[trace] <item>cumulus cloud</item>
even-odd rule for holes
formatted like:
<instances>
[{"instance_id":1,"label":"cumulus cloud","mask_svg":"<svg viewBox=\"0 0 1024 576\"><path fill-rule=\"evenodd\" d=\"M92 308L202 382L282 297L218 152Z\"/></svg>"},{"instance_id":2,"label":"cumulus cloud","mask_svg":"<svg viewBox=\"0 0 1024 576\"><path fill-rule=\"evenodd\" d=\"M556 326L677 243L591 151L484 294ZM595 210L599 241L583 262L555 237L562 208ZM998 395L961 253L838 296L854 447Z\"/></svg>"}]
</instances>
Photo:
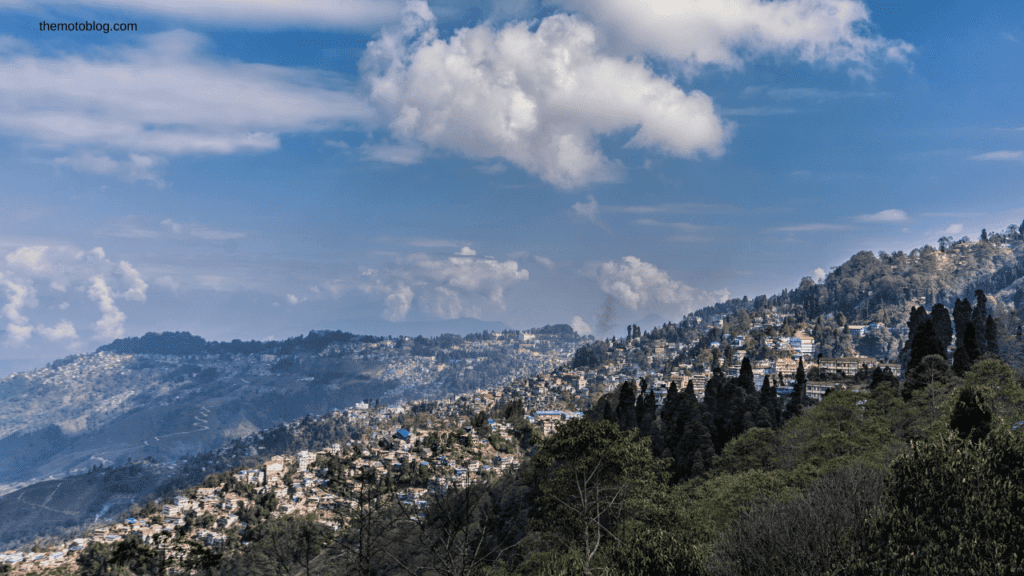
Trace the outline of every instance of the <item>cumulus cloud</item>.
<instances>
[{"instance_id":1,"label":"cumulus cloud","mask_svg":"<svg viewBox=\"0 0 1024 576\"><path fill-rule=\"evenodd\" d=\"M719 301L723 294L727 297L727 292L723 291L711 293L705 292L698 293L692 288L674 279L651 263L644 262L635 256L626 256L620 262L608 261L597 266L596 276L602 290L618 302L635 311L639 310L673 312L684 312L697 306Z\"/></svg>"},{"instance_id":2,"label":"cumulus cloud","mask_svg":"<svg viewBox=\"0 0 1024 576\"><path fill-rule=\"evenodd\" d=\"M592 330L590 326L579 316L574 316L570 324L570 325L574 331L581 335L588 335L592 334Z\"/></svg>"},{"instance_id":3,"label":"cumulus cloud","mask_svg":"<svg viewBox=\"0 0 1024 576\"><path fill-rule=\"evenodd\" d=\"M557 0L561 7L581 13L607 31L612 43L625 53L656 55L678 63L687 74L694 75L710 64L729 69L740 69L748 59L771 54L792 55L802 61L812 63L822 62L834 66L846 63L865 74L877 60L903 61L914 48L905 42L886 39L868 32L869 10L859 0L735 0L728 2L717 0L657 0L639 3L627 0L609 0L598 2L583 0Z\"/></svg>"},{"instance_id":4,"label":"cumulus cloud","mask_svg":"<svg viewBox=\"0 0 1024 576\"><path fill-rule=\"evenodd\" d=\"M819 267L813 270L811 274L811 278L817 282L823 281L827 275L826 271L823 268Z\"/></svg>"},{"instance_id":5,"label":"cumulus cloud","mask_svg":"<svg viewBox=\"0 0 1024 576\"><path fill-rule=\"evenodd\" d=\"M26 343L35 333L50 341L65 340L76 341L79 337L73 322L63 318L53 326L31 321L29 311L37 307L41 296L64 298L75 293L84 293L98 308L100 319L94 323L94 335L98 340L123 336L126 316L118 307L117 301L145 301L148 285L142 274L126 261L112 262L101 247L83 250L70 246L24 246L11 251L3 258L4 266L0 274L8 301L0 311L9 322L7 326L7 344L15 346ZM71 307L70 302L58 300L47 308L68 311Z\"/></svg>"},{"instance_id":6,"label":"cumulus cloud","mask_svg":"<svg viewBox=\"0 0 1024 576\"><path fill-rule=\"evenodd\" d=\"M1014 151L1005 150L1001 151L996 151L973 156L970 159L983 161L992 160L1019 160L1024 158L1024 151Z\"/></svg>"},{"instance_id":7,"label":"cumulus cloud","mask_svg":"<svg viewBox=\"0 0 1024 576\"><path fill-rule=\"evenodd\" d=\"M908 220L908 216L905 211L897 209L888 209L872 214L861 215L856 217L855 220L859 222L871 223L876 222L903 222Z\"/></svg>"},{"instance_id":8,"label":"cumulus cloud","mask_svg":"<svg viewBox=\"0 0 1024 576\"><path fill-rule=\"evenodd\" d=\"M943 234L958 234L963 231L963 224L952 224L943 231Z\"/></svg>"},{"instance_id":9,"label":"cumulus cloud","mask_svg":"<svg viewBox=\"0 0 1024 576\"><path fill-rule=\"evenodd\" d=\"M205 38L195 33L179 30L139 37L139 46L119 45L85 56L61 52L52 56L40 56L21 44L0 54L5 81L0 86L0 132L19 137L31 144L71 153L58 156L53 162L80 171L101 174L117 174L128 180L149 180L162 184L153 170L168 157L189 154L228 154L240 151L261 151L279 148L281 134L323 130L369 120L372 112L365 102L351 94L326 87L331 79L313 72L277 66L213 60L201 54Z\"/></svg>"},{"instance_id":10,"label":"cumulus cloud","mask_svg":"<svg viewBox=\"0 0 1024 576\"><path fill-rule=\"evenodd\" d=\"M474 256L478 253L474 250L465 245L456 255L463 256Z\"/></svg>"},{"instance_id":11,"label":"cumulus cloud","mask_svg":"<svg viewBox=\"0 0 1024 576\"><path fill-rule=\"evenodd\" d=\"M488 24L457 30L449 40L439 38L434 15L423 0L412 0L403 12L402 25L385 29L379 39L369 43L361 66L371 89L371 100L384 114L394 137L404 145L421 145L453 151L477 159L502 158L559 187L568 188L618 179L619 167L601 152L598 137L626 130L636 130L626 146L650 148L681 157L722 154L731 130L716 114L711 99L701 91L683 92L670 81L655 75L641 60L612 57L601 53L595 27L574 16L559 13L543 19L534 27L528 22L514 22L496 30Z\"/></svg>"},{"instance_id":12,"label":"cumulus cloud","mask_svg":"<svg viewBox=\"0 0 1024 576\"><path fill-rule=\"evenodd\" d=\"M78 336L73 324L69 321L65 320L61 320L58 324L52 327L47 327L43 325L36 326L37 331L48 340L52 341L67 340L76 340Z\"/></svg>"},{"instance_id":13,"label":"cumulus cloud","mask_svg":"<svg viewBox=\"0 0 1024 576\"><path fill-rule=\"evenodd\" d=\"M416 301L421 311L429 315L450 319L483 314L486 305L504 310L504 290L508 285L529 279L529 271L521 269L514 259L502 262L489 258L481 258L469 255L437 258L422 253L398 258L385 269L370 269L363 272L361 288L365 293L385 295L385 309L382 317L394 321L404 320Z\"/></svg>"},{"instance_id":14,"label":"cumulus cloud","mask_svg":"<svg viewBox=\"0 0 1024 576\"><path fill-rule=\"evenodd\" d=\"M124 335L124 324L126 317L117 307L114 302L113 294L103 277L94 275L91 279L91 284L87 292L91 300L96 301L102 314L101 318L95 323L97 339L108 339L119 338Z\"/></svg>"}]
</instances>

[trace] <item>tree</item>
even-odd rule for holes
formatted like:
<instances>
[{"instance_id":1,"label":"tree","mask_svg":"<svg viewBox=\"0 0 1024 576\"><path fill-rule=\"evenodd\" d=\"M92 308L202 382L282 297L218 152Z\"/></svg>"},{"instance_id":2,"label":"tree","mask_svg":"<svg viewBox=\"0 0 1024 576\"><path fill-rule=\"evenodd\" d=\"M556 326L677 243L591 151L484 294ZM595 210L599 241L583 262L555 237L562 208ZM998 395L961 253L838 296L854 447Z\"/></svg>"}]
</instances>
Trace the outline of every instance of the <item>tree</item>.
<instances>
[{"instance_id":1,"label":"tree","mask_svg":"<svg viewBox=\"0 0 1024 576\"><path fill-rule=\"evenodd\" d=\"M961 388L950 421L950 427L958 434L960 438L976 442L986 437L991 429L992 413L987 407L979 391L973 386L966 386Z\"/></svg>"},{"instance_id":2,"label":"tree","mask_svg":"<svg viewBox=\"0 0 1024 576\"><path fill-rule=\"evenodd\" d=\"M412 531L418 532L413 543L413 537L407 537L405 546L416 547L417 555L424 558L415 563L423 567L427 562L436 573L451 576L464 576L483 573L486 567L497 562L501 556L521 539L527 530L525 487L515 478L505 478L494 483L485 481L473 483L464 488L430 492L423 518ZM409 516L416 515L415 509L408 509Z\"/></svg>"},{"instance_id":3,"label":"tree","mask_svg":"<svg viewBox=\"0 0 1024 576\"><path fill-rule=\"evenodd\" d=\"M911 444L910 451L893 462L880 505L861 531L853 536L855 562L843 572L859 575L880 574L1018 574L1024 570L1024 558L1020 554L1019 542L1024 541L1024 525L1019 520L1019 511L1024 509L1024 492L1014 487L1024 485L1024 438L1007 430L998 430L979 442L965 441L952 434L935 442Z\"/></svg>"},{"instance_id":4,"label":"tree","mask_svg":"<svg viewBox=\"0 0 1024 576\"><path fill-rule=\"evenodd\" d=\"M910 345L910 352L908 361L906 368L908 372L913 371L920 363L923 358L927 356L936 355L940 356L945 360L946 357L945 350L935 333L932 320L928 319L923 322L911 336Z\"/></svg>"},{"instance_id":5,"label":"tree","mask_svg":"<svg viewBox=\"0 0 1024 576\"><path fill-rule=\"evenodd\" d=\"M616 418L620 427L625 430L632 430L638 427L636 407L636 387L633 381L626 381L620 386L618 403L616 409Z\"/></svg>"},{"instance_id":6,"label":"tree","mask_svg":"<svg viewBox=\"0 0 1024 576\"><path fill-rule=\"evenodd\" d=\"M749 357L744 356L741 366L739 380L739 384L747 391L752 394L756 392L754 384L754 376L752 367Z\"/></svg>"},{"instance_id":7,"label":"tree","mask_svg":"<svg viewBox=\"0 0 1024 576\"><path fill-rule=\"evenodd\" d=\"M984 354L987 349L987 343L985 339L985 327L987 316L987 298L982 290L979 289L975 291L976 300L976 305L972 313L971 320L975 327L977 344L981 354Z\"/></svg>"},{"instance_id":8,"label":"tree","mask_svg":"<svg viewBox=\"0 0 1024 576\"><path fill-rule=\"evenodd\" d=\"M859 466L853 466L823 476L811 484L804 493L789 499L766 498L741 511L734 525L725 533L708 562L709 576L740 574L752 576L787 575L815 575L835 573L834 567L847 564L855 560L854 551L849 544L848 534L865 520L882 495L884 470Z\"/></svg>"},{"instance_id":9,"label":"tree","mask_svg":"<svg viewBox=\"0 0 1024 576\"><path fill-rule=\"evenodd\" d=\"M806 403L806 386L807 380L802 359L801 357L798 366L792 396L786 408L787 418L791 418L800 414Z\"/></svg>"},{"instance_id":10,"label":"tree","mask_svg":"<svg viewBox=\"0 0 1024 576\"><path fill-rule=\"evenodd\" d=\"M936 303L932 308L931 313L931 318L935 334L941 344L944 355L946 349L952 344L952 340L954 333L949 311L947 308L940 303Z\"/></svg>"},{"instance_id":11,"label":"tree","mask_svg":"<svg viewBox=\"0 0 1024 576\"><path fill-rule=\"evenodd\" d=\"M966 298L962 300L958 298L953 309L953 319L956 335L957 346L959 346L964 342L966 326L970 322L972 314L972 308L969 302Z\"/></svg>"},{"instance_id":12,"label":"tree","mask_svg":"<svg viewBox=\"0 0 1024 576\"><path fill-rule=\"evenodd\" d=\"M986 348L985 353L996 357L1000 356L999 343L998 344L999 334L999 329L998 322L990 315L986 319L985 334Z\"/></svg>"},{"instance_id":13,"label":"tree","mask_svg":"<svg viewBox=\"0 0 1024 576\"><path fill-rule=\"evenodd\" d=\"M534 502L533 514L538 526L558 540L563 550L580 550L583 574L590 574L599 549L608 543L614 546L620 539L617 529L629 515L633 500L650 490L663 476L663 467L653 460L648 439L638 439L636 431L626 431L609 422L578 418L563 424L554 435L544 441L534 458L531 479L538 489Z\"/></svg>"}]
</instances>

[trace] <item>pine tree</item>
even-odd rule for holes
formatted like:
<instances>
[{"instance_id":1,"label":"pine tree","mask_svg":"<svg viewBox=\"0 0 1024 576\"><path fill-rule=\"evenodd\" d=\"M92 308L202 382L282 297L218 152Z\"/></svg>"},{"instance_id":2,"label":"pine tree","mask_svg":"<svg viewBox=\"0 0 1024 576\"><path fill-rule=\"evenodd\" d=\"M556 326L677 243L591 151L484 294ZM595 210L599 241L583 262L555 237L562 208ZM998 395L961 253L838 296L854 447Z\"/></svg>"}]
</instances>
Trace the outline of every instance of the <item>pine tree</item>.
<instances>
[{"instance_id":1,"label":"pine tree","mask_svg":"<svg viewBox=\"0 0 1024 576\"><path fill-rule=\"evenodd\" d=\"M987 436L991 428L992 413L985 404L980 392L972 386L964 386L961 390L950 420L950 428L957 432L961 438L977 442Z\"/></svg>"},{"instance_id":2,"label":"pine tree","mask_svg":"<svg viewBox=\"0 0 1024 576\"><path fill-rule=\"evenodd\" d=\"M806 376L803 364L802 357L799 362L796 374L796 380L790 400L786 408L786 413L787 419L797 416L801 413L806 403L805 399L806 391Z\"/></svg>"},{"instance_id":3,"label":"pine tree","mask_svg":"<svg viewBox=\"0 0 1024 576\"><path fill-rule=\"evenodd\" d=\"M964 346L970 358L971 364L972 364L978 361L982 354L977 337L977 333L975 325L973 322L968 322L965 331L964 342Z\"/></svg>"},{"instance_id":4,"label":"pine tree","mask_svg":"<svg viewBox=\"0 0 1024 576\"><path fill-rule=\"evenodd\" d=\"M983 355L987 349L987 344L985 336L985 327L987 316L987 299L983 291L979 289L975 291L977 302L972 314L971 321L974 325L976 332L975 336L977 341L977 346Z\"/></svg>"},{"instance_id":5,"label":"pine tree","mask_svg":"<svg viewBox=\"0 0 1024 576\"><path fill-rule=\"evenodd\" d=\"M754 381L754 376L752 366L749 357L744 357L742 361L739 378L740 385L750 394L755 394L756 392Z\"/></svg>"},{"instance_id":6,"label":"pine tree","mask_svg":"<svg viewBox=\"0 0 1024 576\"><path fill-rule=\"evenodd\" d=\"M953 311L953 320L956 333L956 342L959 347L964 341L966 325L971 321L972 313L972 307L966 298L962 300L957 298Z\"/></svg>"},{"instance_id":7,"label":"pine tree","mask_svg":"<svg viewBox=\"0 0 1024 576\"><path fill-rule=\"evenodd\" d=\"M986 348L985 353L999 357L1000 353L998 339L999 328L998 323L990 314L987 318L985 330L986 334Z\"/></svg>"},{"instance_id":8,"label":"pine tree","mask_svg":"<svg viewBox=\"0 0 1024 576\"><path fill-rule=\"evenodd\" d=\"M923 324L919 326L917 331L912 335L910 344L911 346L910 355L905 374L913 371L920 363L923 358L930 355L938 355L945 359L947 358L944 348L936 335L932 324L932 320L928 319Z\"/></svg>"},{"instance_id":9,"label":"pine tree","mask_svg":"<svg viewBox=\"0 0 1024 576\"><path fill-rule=\"evenodd\" d=\"M943 304L937 303L932 307L931 314L931 318L935 334L945 351L952 343L953 329L949 311Z\"/></svg>"},{"instance_id":10,"label":"pine tree","mask_svg":"<svg viewBox=\"0 0 1024 576\"><path fill-rule=\"evenodd\" d=\"M966 372L970 370L971 364L970 356L967 351L967 347L961 343L962 344L956 347L953 360L953 370L956 375L963 377Z\"/></svg>"},{"instance_id":11,"label":"pine tree","mask_svg":"<svg viewBox=\"0 0 1024 576\"><path fill-rule=\"evenodd\" d=\"M633 381L627 381L622 384L619 393L619 400L616 409L616 419L619 425L622 429L627 431L637 429L636 396L636 388Z\"/></svg>"}]
</instances>

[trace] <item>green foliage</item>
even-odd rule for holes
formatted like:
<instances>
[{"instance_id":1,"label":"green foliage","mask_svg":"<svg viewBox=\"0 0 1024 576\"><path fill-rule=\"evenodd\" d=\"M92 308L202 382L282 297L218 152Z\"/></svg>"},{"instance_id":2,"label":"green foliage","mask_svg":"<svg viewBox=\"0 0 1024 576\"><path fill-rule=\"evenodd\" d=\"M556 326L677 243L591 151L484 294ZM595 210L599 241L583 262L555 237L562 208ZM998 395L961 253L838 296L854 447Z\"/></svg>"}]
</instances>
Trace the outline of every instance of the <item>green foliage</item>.
<instances>
[{"instance_id":1,"label":"green foliage","mask_svg":"<svg viewBox=\"0 0 1024 576\"><path fill-rule=\"evenodd\" d=\"M961 440L953 434L935 442L913 444L908 454L896 460L886 481L886 492L878 512L869 519L858 538L853 574L1019 574L1024 568L1020 545L1024 540L1024 525L1020 521L1024 501L1024 438L1007 430L994 430L986 439L976 442Z\"/></svg>"},{"instance_id":2,"label":"green foliage","mask_svg":"<svg viewBox=\"0 0 1024 576\"><path fill-rule=\"evenodd\" d=\"M969 385L960 389L959 396L954 407L950 421L950 427L956 432L960 438L976 442L986 437L991 429L992 414L986 405L978 390L973 386Z\"/></svg>"},{"instance_id":3,"label":"green foliage","mask_svg":"<svg viewBox=\"0 0 1024 576\"><path fill-rule=\"evenodd\" d=\"M849 542L849 534L862 523L867 514L877 503L882 493L884 470L857 466L826 474L810 485L805 493L789 499L767 498L740 512L737 520L716 548L708 563L708 575L744 574L752 576L785 575L813 575L828 574L854 560L853 550Z\"/></svg>"}]
</instances>

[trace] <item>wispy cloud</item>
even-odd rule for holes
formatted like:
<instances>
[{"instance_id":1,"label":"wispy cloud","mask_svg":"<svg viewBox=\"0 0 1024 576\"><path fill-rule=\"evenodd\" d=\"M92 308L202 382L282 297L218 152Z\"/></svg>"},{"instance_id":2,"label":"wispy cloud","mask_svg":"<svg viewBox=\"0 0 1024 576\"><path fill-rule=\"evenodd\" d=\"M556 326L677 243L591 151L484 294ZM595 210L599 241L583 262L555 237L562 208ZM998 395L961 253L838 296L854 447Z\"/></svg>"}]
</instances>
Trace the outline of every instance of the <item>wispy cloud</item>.
<instances>
[{"instance_id":1,"label":"wispy cloud","mask_svg":"<svg viewBox=\"0 0 1024 576\"><path fill-rule=\"evenodd\" d=\"M685 231L694 232L704 230L708 227L685 222L667 222L651 219L639 219L634 222L640 225L656 227L666 227Z\"/></svg>"},{"instance_id":2,"label":"wispy cloud","mask_svg":"<svg viewBox=\"0 0 1024 576\"><path fill-rule=\"evenodd\" d=\"M820 223L811 223L807 224L768 228L766 231L771 232L811 232L829 231L850 230L854 227L847 225Z\"/></svg>"},{"instance_id":3,"label":"wispy cloud","mask_svg":"<svg viewBox=\"0 0 1024 576\"><path fill-rule=\"evenodd\" d=\"M972 156L971 159L974 160L986 161L991 160L1019 160L1024 158L1024 151L1016 151L1002 150L1000 151L995 151Z\"/></svg>"},{"instance_id":4,"label":"wispy cloud","mask_svg":"<svg viewBox=\"0 0 1024 576\"><path fill-rule=\"evenodd\" d=\"M328 88L337 78L329 74L269 65L216 60L203 55L206 38L191 32L180 30L137 37L138 45L116 45L86 56L61 52L54 56L41 56L27 48L0 52L0 66L4 71L4 81L0 86L0 132L46 149L59 151L55 164L94 174L117 174L128 180L148 180L162 184L153 171L170 157L192 154L230 154L242 151L264 151L279 148L281 134L320 131L370 122L373 111L357 95ZM131 85L130 91L111 88Z\"/></svg>"},{"instance_id":5,"label":"wispy cloud","mask_svg":"<svg viewBox=\"0 0 1024 576\"><path fill-rule=\"evenodd\" d=\"M869 223L873 223L884 222L888 223L899 222L906 222L909 218L905 211L897 209L889 209L875 213L856 216L854 220L858 222Z\"/></svg>"}]
</instances>

